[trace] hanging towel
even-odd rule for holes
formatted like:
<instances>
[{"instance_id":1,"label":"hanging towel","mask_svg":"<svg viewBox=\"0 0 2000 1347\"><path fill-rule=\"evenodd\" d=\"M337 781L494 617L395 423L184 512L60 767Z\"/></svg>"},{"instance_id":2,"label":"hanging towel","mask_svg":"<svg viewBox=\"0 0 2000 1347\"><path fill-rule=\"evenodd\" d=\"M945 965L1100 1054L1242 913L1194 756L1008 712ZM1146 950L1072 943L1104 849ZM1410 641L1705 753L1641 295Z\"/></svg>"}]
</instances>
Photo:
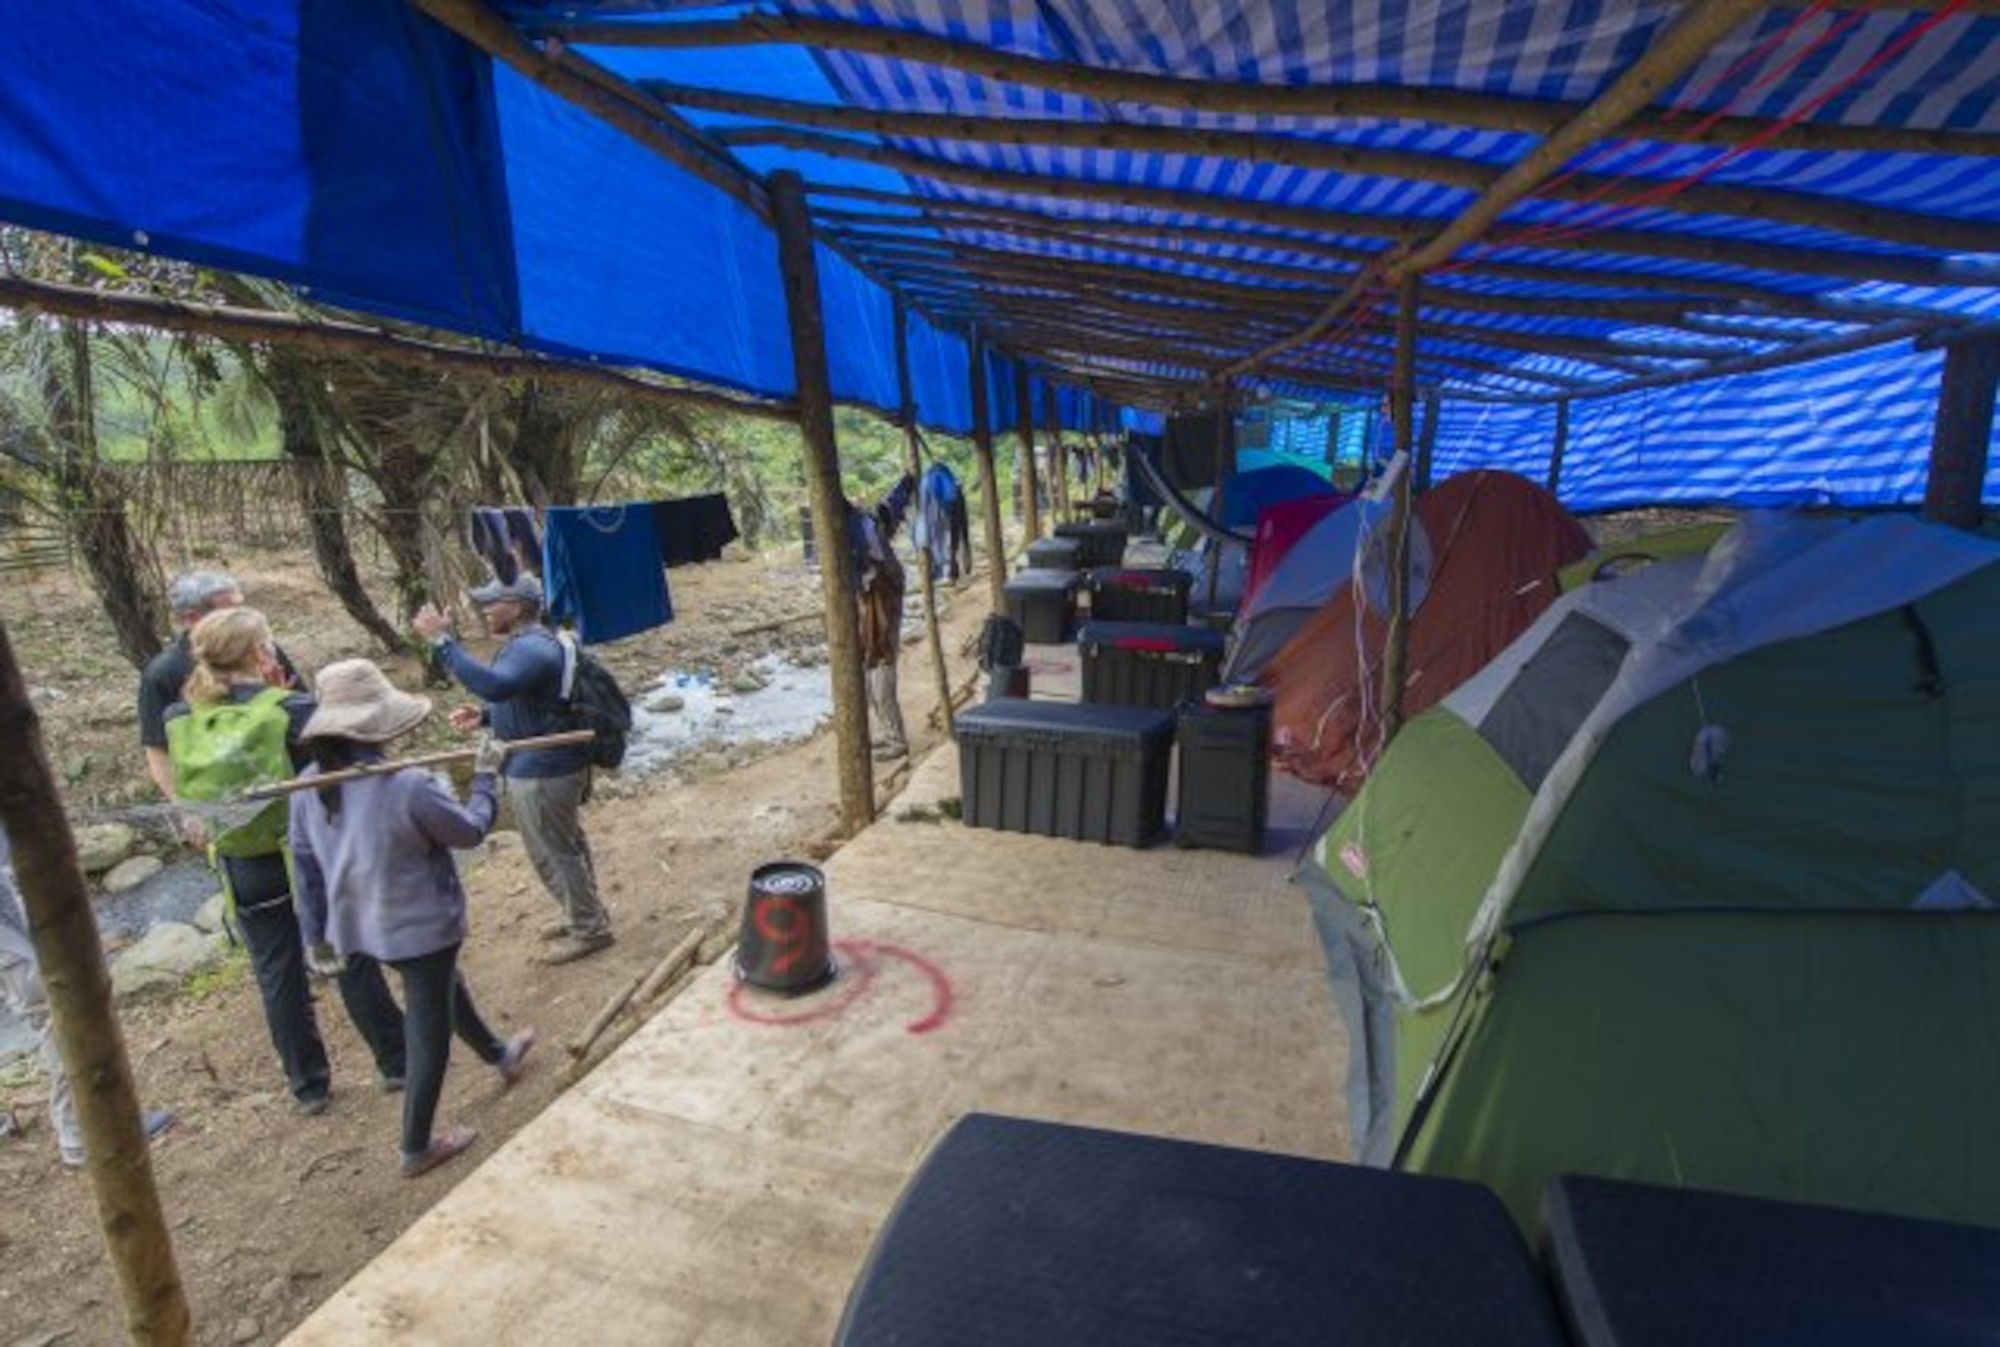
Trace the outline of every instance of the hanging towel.
<instances>
[{"instance_id":1,"label":"hanging towel","mask_svg":"<svg viewBox=\"0 0 2000 1347\"><path fill-rule=\"evenodd\" d=\"M725 494L714 493L701 496L653 502L651 507L657 531L660 556L666 566L671 567L715 560L727 544L740 536Z\"/></svg>"},{"instance_id":2,"label":"hanging towel","mask_svg":"<svg viewBox=\"0 0 2000 1347\"><path fill-rule=\"evenodd\" d=\"M580 640L589 643L616 640L672 621L671 601L661 561L658 537L650 504L592 507L550 507L545 514L544 584L548 617L574 623Z\"/></svg>"},{"instance_id":3,"label":"hanging towel","mask_svg":"<svg viewBox=\"0 0 2000 1347\"><path fill-rule=\"evenodd\" d=\"M525 506L475 507L470 511L469 536L473 549L487 563L496 579L509 584L524 571L539 574L542 567L543 545L533 509Z\"/></svg>"}]
</instances>

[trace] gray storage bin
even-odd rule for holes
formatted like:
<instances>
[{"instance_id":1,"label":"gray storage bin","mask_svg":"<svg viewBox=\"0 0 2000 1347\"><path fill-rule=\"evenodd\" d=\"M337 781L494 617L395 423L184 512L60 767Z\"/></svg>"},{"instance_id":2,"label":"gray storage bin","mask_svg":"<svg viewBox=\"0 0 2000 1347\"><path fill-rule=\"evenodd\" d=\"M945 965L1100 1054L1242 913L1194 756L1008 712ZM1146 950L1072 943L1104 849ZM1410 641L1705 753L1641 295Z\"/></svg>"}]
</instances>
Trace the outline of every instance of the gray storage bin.
<instances>
[{"instance_id":1,"label":"gray storage bin","mask_svg":"<svg viewBox=\"0 0 2000 1347\"><path fill-rule=\"evenodd\" d=\"M1066 642L1075 624L1075 596L1081 577L1073 571L1026 570L1006 581L1003 590L1008 615L1022 630L1026 642L1032 644L1060 644Z\"/></svg>"},{"instance_id":2,"label":"gray storage bin","mask_svg":"<svg viewBox=\"0 0 2000 1347\"><path fill-rule=\"evenodd\" d=\"M1178 722L1180 766L1174 837L1178 846L1261 853L1264 848L1268 811L1272 705L1267 702L1253 706L1217 707L1198 697L1181 707Z\"/></svg>"},{"instance_id":3,"label":"gray storage bin","mask_svg":"<svg viewBox=\"0 0 2000 1347\"><path fill-rule=\"evenodd\" d=\"M1078 635L1082 680L1082 701L1089 703L1173 709L1216 684L1226 644L1225 634L1206 627L1136 622L1092 622L1084 623Z\"/></svg>"},{"instance_id":4,"label":"gray storage bin","mask_svg":"<svg viewBox=\"0 0 2000 1347\"><path fill-rule=\"evenodd\" d=\"M1186 623L1192 575L1177 568L1126 568L1113 566L1091 569L1085 579L1085 588L1089 596L1092 621L1169 624Z\"/></svg>"},{"instance_id":5,"label":"gray storage bin","mask_svg":"<svg viewBox=\"0 0 2000 1347\"><path fill-rule=\"evenodd\" d=\"M1164 826L1168 763L1172 749L1174 718L1171 713L1146 709L1025 701L988 702L957 715L953 731L960 753L962 818L967 825L1136 847L1148 846Z\"/></svg>"},{"instance_id":6,"label":"gray storage bin","mask_svg":"<svg viewBox=\"0 0 2000 1347\"><path fill-rule=\"evenodd\" d=\"M1079 562L1080 568L1087 569L1103 566L1118 566L1122 561L1127 541L1127 531L1122 521L1090 520L1058 524L1054 531L1056 537L1077 539L1082 546Z\"/></svg>"},{"instance_id":7,"label":"gray storage bin","mask_svg":"<svg viewBox=\"0 0 2000 1347\"><path fill-rule=\"evenodd\" d=\"M1027 569L1066 571L1079 571L1082 545L1079 539L1058 537L1037 540L1028 544L1025 554Z\"/></svg>"}]
</instances>

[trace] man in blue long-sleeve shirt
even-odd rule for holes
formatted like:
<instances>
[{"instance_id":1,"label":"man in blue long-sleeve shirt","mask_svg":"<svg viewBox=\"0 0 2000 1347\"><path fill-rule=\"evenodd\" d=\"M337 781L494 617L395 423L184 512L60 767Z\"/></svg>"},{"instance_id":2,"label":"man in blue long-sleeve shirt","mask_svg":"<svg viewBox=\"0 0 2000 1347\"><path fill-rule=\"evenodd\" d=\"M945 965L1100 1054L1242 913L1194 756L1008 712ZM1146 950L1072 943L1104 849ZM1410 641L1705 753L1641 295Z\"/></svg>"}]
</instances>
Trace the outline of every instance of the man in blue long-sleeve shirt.
<instances>
[{"instance_id":1,"label":"man in blue long-sleeve shirt","mask_svg":"<svg viewBox=\"0 0 2000 1347\"><path fill-rule=\"evenodd\" d=\"M441 664L462 686L485 702L484 710L465 706L451 713L452 724L465 732L487 723L498 740L509 741L575 729L576 721L564 692L566 653L561 639L542 623L542 589L535 576L523 574L513 581L488 583L468 591L490 633L506 640L489 665L480 662L453 639L448 618L428 604L412 620L417 633L434 644ZM614 943L609 916L600 898L580 810L589 790L590 770L585 746L578 745L508 754L503 769L504 784L529 857L543 885L562 908L562 918L541 933L554 944L540 961L557 965L586 957Z\"/></svg>"}]
</instances>

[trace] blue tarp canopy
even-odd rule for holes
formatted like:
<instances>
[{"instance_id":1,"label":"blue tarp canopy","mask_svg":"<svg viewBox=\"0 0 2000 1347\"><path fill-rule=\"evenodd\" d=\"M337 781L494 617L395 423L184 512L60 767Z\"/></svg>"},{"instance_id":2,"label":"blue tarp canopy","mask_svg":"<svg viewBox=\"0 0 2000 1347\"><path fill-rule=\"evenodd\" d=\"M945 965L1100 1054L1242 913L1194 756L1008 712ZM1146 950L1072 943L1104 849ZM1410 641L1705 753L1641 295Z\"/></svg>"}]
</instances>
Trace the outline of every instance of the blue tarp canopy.
<instances>
[{"instance_id":1,"label":"blue tarp canopy","mask_svg":"<svg viewBox=\"0 0 2000 1347\"><path fill-rule=\"evenodd\" d=\"M949 431L970 428L966 339L974 327L997 350L991 416L1000 429L1017 423L1011 359L1027 363L1036 426L1107 427L1210 395L1225 372L1245 398L1376 396L1392 363L1395 296L1375 292L1313 329L1361 269L1442 229L1631 68L1689 7L1576 0L1032 0L788 0L755 6L629 0L464 7L441 0L103 0L95 5L9 5L14 65L0 93L0 219L280 279L330 303L554 356L639 367L765 397L793 392L783 287L756 176L783 167L804 175L820 232L820 278L835 395L883 410L898 404L892 294L911 305L910 362L920 418ZM1983 3L1755 9L1610 138L1588 146L1424 279L1416 377L1439 401L1436 474L1477 466L1547 467L1557 398L1572 402L1561 495L1575 509L1654 501L1821 497L1856 505L1907 502L1921 493L1942 359L1912 336L2000 317L2000 22ZM688 145L749 187L728 192L597 115L651 108L648 138ZM467 40L466 7L504 34L504 62ZM595 90L589 111L557 92L580 76ZM1313 331L1252 368L1245 358Z\"/></svg>"}]
</instances>

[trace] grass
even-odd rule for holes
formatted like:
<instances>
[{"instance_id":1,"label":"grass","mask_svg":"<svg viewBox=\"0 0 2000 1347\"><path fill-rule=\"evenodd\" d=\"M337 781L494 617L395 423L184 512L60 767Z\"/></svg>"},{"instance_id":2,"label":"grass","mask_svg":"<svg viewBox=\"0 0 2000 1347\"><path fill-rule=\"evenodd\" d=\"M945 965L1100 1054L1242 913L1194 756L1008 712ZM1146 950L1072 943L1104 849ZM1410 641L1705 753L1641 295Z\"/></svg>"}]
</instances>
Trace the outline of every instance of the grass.
<instances>
[{"instance_id":1,"label":"grass","mask_svg":"<svg viewBox=\"0 0 2000 1347\"><path fill-rule=\"evenodd\" d=\"M182 985L182 993L189 998L200 1000L230 990L244 983L250 975L251 967L247 949L239 944L232 944L218 963L190 974Z\"/></svg>"}]
</instances>

